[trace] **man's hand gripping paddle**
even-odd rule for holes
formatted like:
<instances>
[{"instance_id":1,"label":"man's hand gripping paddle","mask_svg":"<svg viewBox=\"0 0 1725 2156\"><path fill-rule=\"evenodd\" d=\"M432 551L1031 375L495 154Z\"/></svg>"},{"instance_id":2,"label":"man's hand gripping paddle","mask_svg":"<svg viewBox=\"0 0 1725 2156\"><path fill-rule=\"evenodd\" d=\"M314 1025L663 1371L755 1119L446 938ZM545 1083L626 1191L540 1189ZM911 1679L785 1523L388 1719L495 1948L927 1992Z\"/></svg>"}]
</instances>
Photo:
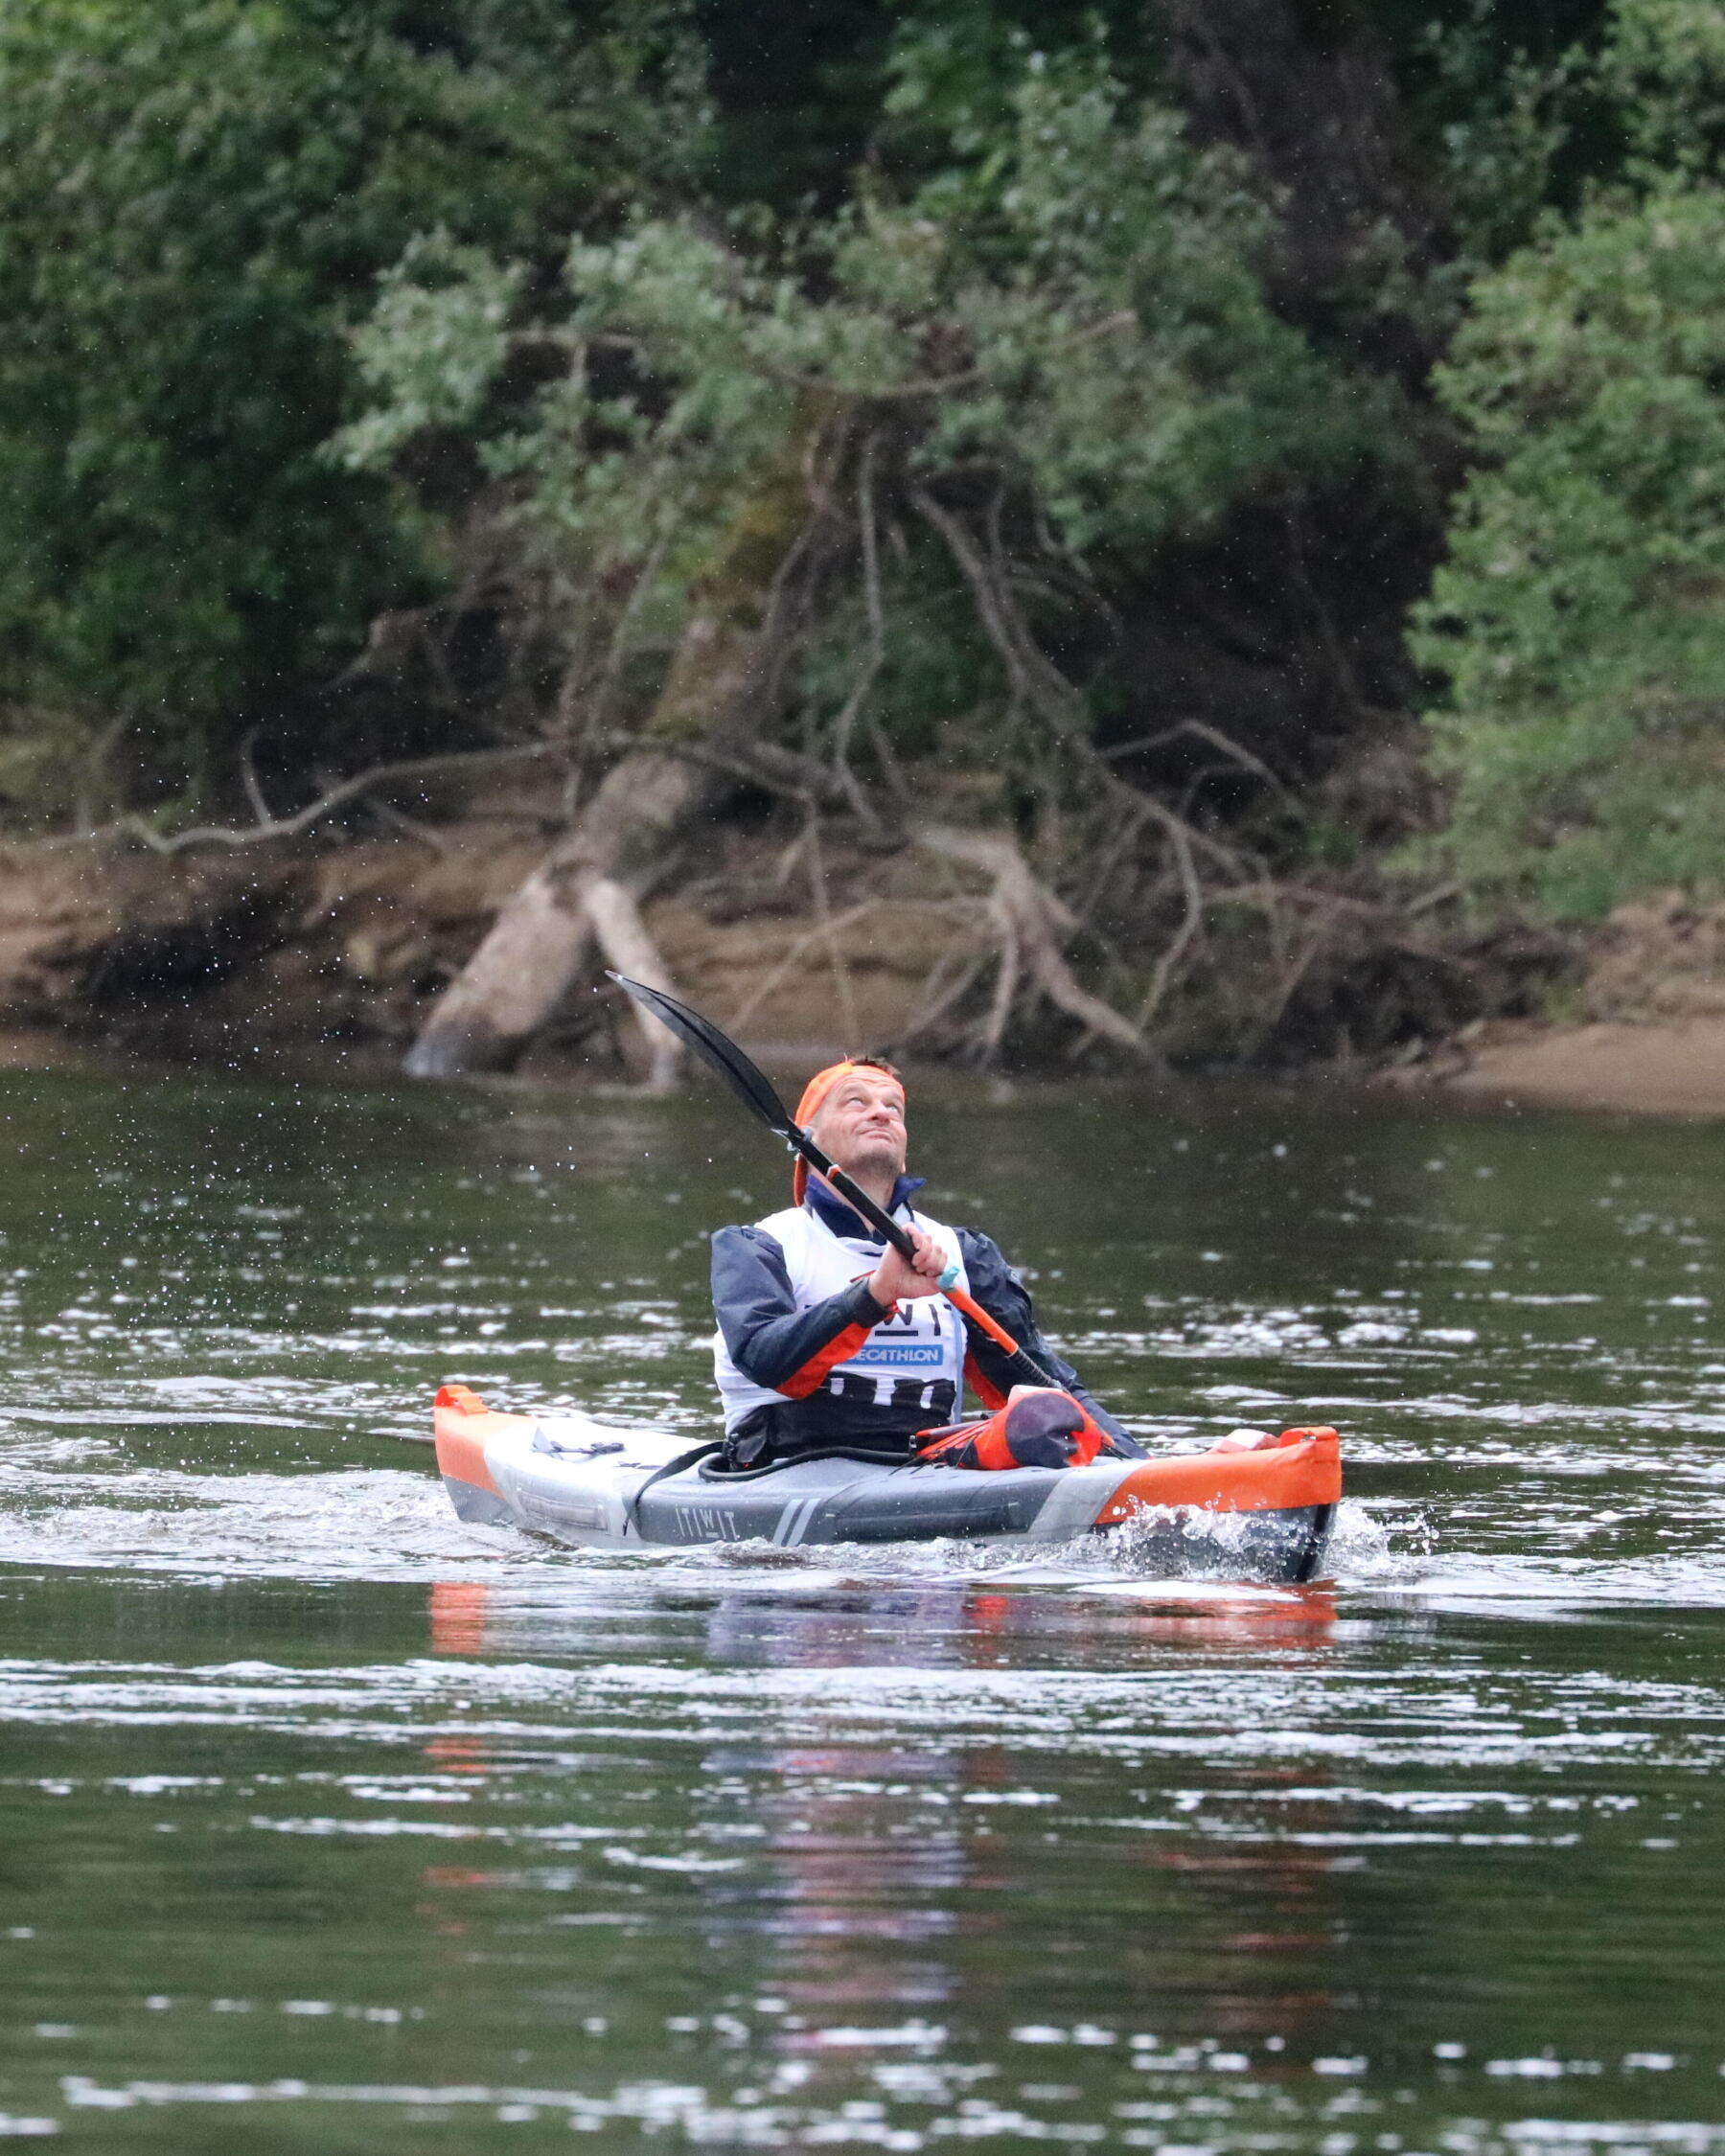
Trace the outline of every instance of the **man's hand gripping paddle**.
<instances>
[{"instance_id":1,"label":"man's hand gripping paddle","mask_svg":"<svg viewBox=\"0 0 1725 2156\"><path fill-rule=\"evenodd\" d=\"M905 1228L827 1157L803 1129L796 1125L768 1078L735 1044L697 1012L661 991L610 972L607 975L724 1078L753 1112L862 1217L907 1261L915 1263L915 1248ZM1011 1359L1013 1378L1020 1384L1058 1388L1059 1382L955 1283L955 1265L941 1277L940 1293Z\"/></svg>"}]
</instances>

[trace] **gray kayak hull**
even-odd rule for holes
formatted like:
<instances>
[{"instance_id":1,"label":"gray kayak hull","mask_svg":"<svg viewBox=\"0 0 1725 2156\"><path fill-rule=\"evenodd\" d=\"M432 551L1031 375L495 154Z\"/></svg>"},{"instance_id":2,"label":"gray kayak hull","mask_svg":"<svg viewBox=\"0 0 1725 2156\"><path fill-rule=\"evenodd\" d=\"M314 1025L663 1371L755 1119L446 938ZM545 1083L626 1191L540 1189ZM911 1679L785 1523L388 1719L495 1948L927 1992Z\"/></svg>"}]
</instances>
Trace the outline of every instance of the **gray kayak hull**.
<instances>
[{"instance_id":1,"label":"gray kayak hull","mask_svg":"<svg viewBox=\"0 0 1725 2156\"><path fill-rule=\"evenodd\" d=\"M755 1543L792 1549L943 1541L1048 1546L1100 1531L1129 1535L1134 1568L1155 1575L1187 1572L1285 1582L1312 1579L1321 1568L1341 1482L1310 1458L1310 1439L1251 1456L1185 1455L1146 1461L1100 1459L1085 1467L977 1473L920 1463L875 1464L835 1457L809 1459L743 1478L716 1473L711 1451L668 1434L621 1429L577 1415L537 1419L477 1411L453 1422L439 1409L439 1463L455 1512L470 1524L525 1528L572 1546L619 1549Z\"/></svg>"}]
</instances>

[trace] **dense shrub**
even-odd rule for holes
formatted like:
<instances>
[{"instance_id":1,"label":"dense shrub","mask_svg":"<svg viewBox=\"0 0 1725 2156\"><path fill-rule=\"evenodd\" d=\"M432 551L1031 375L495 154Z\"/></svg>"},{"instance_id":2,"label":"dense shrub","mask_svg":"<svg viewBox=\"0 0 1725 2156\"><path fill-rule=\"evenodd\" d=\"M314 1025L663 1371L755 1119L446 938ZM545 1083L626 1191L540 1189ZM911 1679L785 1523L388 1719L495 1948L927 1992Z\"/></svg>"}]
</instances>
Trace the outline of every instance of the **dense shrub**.
<instances>
[{"instance_id":1,"label":"dense shrub","mask_svg":"<svg viewBox=\"0 0 1725 2156\"><path fill-rule=\"evenodd\" d=\"M1429 720L1437 759L1455 788L1452 818L1441 844L1468 888L1484 900L1528 902L1563 917L1591 917L1652 884L1717 890L1725 875L1725 192L1713 179L1725 103L1725 18L1685 0L1637 0L1621 8L1601 76L1621 102L1636 154L1626 178L1482 277L1438 386L1483 458L1457 503L1447 560L1418 618L1416 652L1448 681L1448 700Z\"/></svg>"},{"instance_id":2,"label":"dense shrub","mask_svg":"<svg viewBox=\"0 0 1725 2156\"><path fill-rule=\"evenodd\" d=\"M377 610L434 588L419 532L385 486L319 455L349 405L346 327L370 309L375 277L425 225L525 252L615 199L620 162L632 185L662 157L663 126L639 82L676 53L648 9L630 37L545 0L463 0L432 10L390 0L12 0L0 14L0 552L1 787L61 789L88 745L120 739L172 791L192 784L257 725L308 742L316 696L358 650Z\"/></svg>"}]
</instances>

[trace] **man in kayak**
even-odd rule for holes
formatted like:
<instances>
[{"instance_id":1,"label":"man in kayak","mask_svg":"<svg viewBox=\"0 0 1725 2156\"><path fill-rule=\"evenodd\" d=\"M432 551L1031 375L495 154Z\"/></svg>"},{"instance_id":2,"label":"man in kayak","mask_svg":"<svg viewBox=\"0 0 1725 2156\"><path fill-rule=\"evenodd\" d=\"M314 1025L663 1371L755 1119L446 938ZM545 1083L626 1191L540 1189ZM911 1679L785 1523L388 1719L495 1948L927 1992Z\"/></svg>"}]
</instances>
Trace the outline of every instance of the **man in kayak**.
<instances>
[{"instance_id":1,"label":"man in kayak","mask_svg":"<svg viewBox=\"0 0 1725 2156\"><path fill-rule=\"evenodd\" d=\"M967 1379L986 1409L1011 1413L1033 1437L1008 1453L1003 1434L978 1458L975 1442L958 1465L1007 1465L1037 1447L1037 1429L1070 1431L1082 1420L1086 1446L1141 1457L1143 1452L1039 1336L1029 1296L995 1243L977 1229L948 1227L910 1208L924 1180L907 1174L906 1089L890 1064L858 1056L821 1070L808 1083L795 1115L831 1159L908 1229L917 1256L908 1263L800 1158L794 1167L794 1205L751 1226L724 1227L712 1238L716 1375L724 1407L726 1464L744 1470L831 1446L909 1457L918 1434L952 1424ZM955 1262L958 1285L1059 1380L1065 1394L1013 1387L1003 1351L939 1294L942 1273Z\"/></svg>"}]
</instances>

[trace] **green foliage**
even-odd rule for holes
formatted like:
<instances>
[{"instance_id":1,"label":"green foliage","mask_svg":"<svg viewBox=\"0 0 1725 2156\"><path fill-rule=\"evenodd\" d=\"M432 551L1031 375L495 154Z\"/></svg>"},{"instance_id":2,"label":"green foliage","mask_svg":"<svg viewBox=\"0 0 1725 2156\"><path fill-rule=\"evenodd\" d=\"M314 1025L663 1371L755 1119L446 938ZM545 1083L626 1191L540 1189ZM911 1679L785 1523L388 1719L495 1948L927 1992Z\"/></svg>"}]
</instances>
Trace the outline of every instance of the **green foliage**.
<instances>
[{"instance_id":1,"label":"green foliage","mask_svg":"<svg viewBox=\"0 0 1725 2156\"><path fill-rule=\"evenodd\" d=\"M1713 0L1616 0L1600 69L1602 88L1620 114L1623 135L1644 176L1655 181L1674 171L1700 172L1714 165L1725 145L1725 15Z\"/></svg>"},{"instance_id":2,"label":"green foliage","mask_svg":"<svg viewBox=\"0 0 1725 2156\"><path fill-rule=\"evenodd\" d=\"M1175 112L1126 93L1092 51L1058 62L1026 57L995 134L967 129L941 168L905 195L874 181L830 217L794 226L755 220L723 238L696 217L638 217L612 241L578 241L567 254L561 307L528 302L517 269L445 246L414 251L392 274L356 349L376 401L341 439L350 464L381 467L432 426L464 428L494 475L515 485L517 520L585 592L618 591L618 574L646 578L652 618L664 621L706 566L756 476L812 432L828 445L832 483L875 492L889 517L926 487L995 491L1000 513L1069 562L1129 562L1214 521L1244 494L1385 453L1391 399L1320 362L1266 302L1258 265L1269 219L1230 151L1194 147ZM519 350L567 352L567 363L527 399L511 391L509 358ZM915 604L928 572L901 547L894 576Z\"/></svg>"},{"instance_id":3,"label":"green foliage","mask_svg":"<svg viewBox=\"0 0 1725 2156\"><path fill-rule=\"evenodd\" d=\"M1556 193L1562 152L1574 130L1575 93L1585 63L1580 50L1535 56L1517 46L1506 52L1487 0L1478 0L1461 21L1431 24L1425 42L1435 80L1425 102L1441 115L1438 127L1448 208L1459 229L1460 247L1448 283L1455 283L1454 272L1477 273L1527 241Z\"/></svg>"},{"instance_id":4,"label":"green foliage","mask_svg":"<svg viewBox=\"0 0 1725 2156\"><path fill-rule=\"evenodd\" d=\"M167 769L186 777L259 722L305 737L308 705L359 644L377 608L426 592L426 575L389 489L319 455L350 397L345 326L371 303L373 280L420 228L441 224L464 240L524 251L614 197L622 168L649 174L664 154L639 77L676 52L648 10L629 11L643 29L625 37L546 0L469 0L431 11L389 0L11 0L0 16L0 679L11 698L12 729L106 730L117 718L162 745Z\"/></svg>"},{"instance_id":5,"label":"green foliage","mask_svg":"<svg viewBox=\"0 0 1725 2156\"><path fill-rule=\"evenodd\" d=\"M1642 201L1604 201L1517 255L1475 288L1473 313L1439 378L1440 393L1492 459L1463 490L1443 566L1415 638L1418 656L1449 677L1452 704L1430 720L1437 756L1457 788L1448 848L1475 889L1530 896L1562 916L1593 916L1647 884L1720 885L1725 817L1725 192L1699 181L1675 180Z\"/></svg>"}]
</instances>

